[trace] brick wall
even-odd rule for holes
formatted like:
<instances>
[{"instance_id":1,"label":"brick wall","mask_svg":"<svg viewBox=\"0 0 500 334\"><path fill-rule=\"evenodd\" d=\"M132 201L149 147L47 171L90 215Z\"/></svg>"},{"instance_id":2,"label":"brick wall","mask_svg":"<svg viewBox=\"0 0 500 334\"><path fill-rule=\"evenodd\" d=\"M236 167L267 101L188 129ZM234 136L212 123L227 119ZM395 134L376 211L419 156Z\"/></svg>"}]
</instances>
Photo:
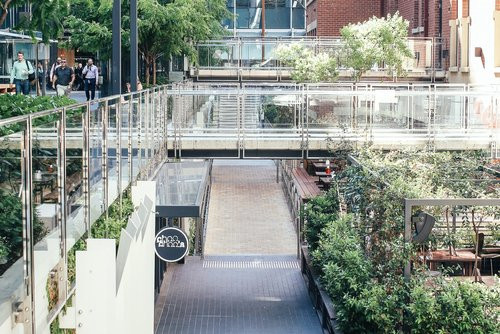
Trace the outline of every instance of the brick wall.
<instances>
[{"instance_id":1,"label":"brick wall","mask_svg":"<svg viewBox=\"0 0 500 334\"><path fill-rule=\"evenodd\" d=\"M500 0L496 0L496 10L499 11L500 11Z\"/></svg>"},{"instance_id":2,"label":"brick wall","mask_svg":"<svg viewBox=\"0 0 500 334\"><path fill-rule=\"evenodd\" d=\"M465 18L469 16L469 0L462 0L462 17Z\"/></svg>"},{"instance_id":3,"label":"brick wall","mask_svg":"<svg viewBox=\"0 0 500 334\"><path fill-rule=\"evenodd\" d=\"M373 16L381 16L382 0L359 0L355 1L339 0L315 0L312 4L314 9L314 2L316 2L317 16L318 21L317 34L319 36L339 36L342 27L350 23L356 23L364 21ZM314 19L311 13L311 18L308 18L308 24Z\"/></svg>"},{"instance_id":4,"label":"brick wall","mask_svg":"<svg viewBox=\"0 0 500 334\"><path fill-rule=\"evenodd\" d=\"M317 20L318 16L318 6L319 0L313 0L311 1L309 0L307 5L306 12L306 28L307 30L307 26L313 23ZM315 36L317 31L317 29L312 30L314 31L309 31L308 30L307 35L311 36Z\"/></svg>"}]
</instances>

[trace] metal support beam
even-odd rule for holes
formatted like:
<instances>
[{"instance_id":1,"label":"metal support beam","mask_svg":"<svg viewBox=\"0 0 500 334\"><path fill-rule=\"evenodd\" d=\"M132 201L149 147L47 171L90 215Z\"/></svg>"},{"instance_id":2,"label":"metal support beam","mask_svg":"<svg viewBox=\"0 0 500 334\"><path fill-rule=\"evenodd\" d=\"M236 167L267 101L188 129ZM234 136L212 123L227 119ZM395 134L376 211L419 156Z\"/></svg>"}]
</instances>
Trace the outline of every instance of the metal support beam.
<instances>
[{"instance_id":1,"label":"metal support beam","mask_svg":"<svg viewBox=\"0 0 500 334\"><path fill-rule=\"evenodd\" d=\"M121 0L114 0L113 4L112 19L112 95L121 94Z\"/></svg>"},{"instance_id":2,"label":"metal support beam","mask_svg":"<svg viewBox=\"0 0 500 334\"><path fill-rule=\"evenodd\" d=\"M137 24L137 0L130 0L130 45L131 43L130 52L130 79L131 91L133 92L137 91L138 66L138 40L137 33L138 35Z\"/></svg>"}]
</instances>

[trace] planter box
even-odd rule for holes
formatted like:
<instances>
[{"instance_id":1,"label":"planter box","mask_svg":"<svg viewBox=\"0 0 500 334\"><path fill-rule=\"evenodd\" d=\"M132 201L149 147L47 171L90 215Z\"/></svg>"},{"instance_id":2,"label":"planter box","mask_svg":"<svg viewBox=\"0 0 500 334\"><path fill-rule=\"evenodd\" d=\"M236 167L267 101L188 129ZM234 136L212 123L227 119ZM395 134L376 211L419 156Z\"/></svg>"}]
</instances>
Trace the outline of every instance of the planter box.
<instances>
[{"instance_id":1,"label":"planter box","mask_svg":"<svg viewBox=\"0 0 500 334\"><path fill-rule=\"evenodd\" d=\"M327 333L342 334L337 323L334 305L331 299L321 285L319 279L319 274L314 270L307 246L301 246L301 271L308 289L308 291L321 323L323 330Z\"/></svg>"}]
</instances>

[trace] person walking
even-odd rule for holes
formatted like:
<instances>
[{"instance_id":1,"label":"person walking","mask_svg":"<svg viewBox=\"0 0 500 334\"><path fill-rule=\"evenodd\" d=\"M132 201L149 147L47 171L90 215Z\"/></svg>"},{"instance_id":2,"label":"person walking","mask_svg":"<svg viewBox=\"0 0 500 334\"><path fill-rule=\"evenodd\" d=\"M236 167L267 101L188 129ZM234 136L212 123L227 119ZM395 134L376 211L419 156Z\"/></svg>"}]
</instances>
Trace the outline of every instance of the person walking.
<instances>
[{"instance_id":1,"label":"person walking","mask_svg":"<svg viewBox=\"0 0 500 334\"><path fill-rule=\"evenodd\" d=\"M55 70L59 67L60 67L62 58L60 57L58 57L56 61L52 66L50 72L50 76L49 81L52 86L53 86L55 82L54 79Z\"/></svg>"},{"instance_id":2,"label":"person walking","mask_svg":"<svg viewBox=\"0 0 500 334\"><path fill-rule=\"evenodd\" d=\"M15 84L16 90L16 94L20 94L29 95L30 90L30 86L29 75L34 73L35 70L30 62L24 59L24 53L20 50L17 55L19 59L14 63L13 68L11 72L10 79L10 83L11 85Z\"/></svg>"},{"instance_id":3,"label":"person walking","mask_svg":"<svg viewBox=\"0 0 500 334\"><path fill-rule=\"evenodd\" d=\"M57 96L69 96L75 77L74 72L72 68L66 66L66 60L61 58L61 65L55 70L53 88L56 89Z\"/></svg>"},{"instance_id":4,"label":"person walking","mask_svg":"<svg viewBox=\"0 0 500 334\"><path fill-rule=\"evenodd\" d=\"M89 58L87 64L83 70L82 72L85 78L84 81L84 88L87 100L88 102L90 99L94 100L95 96L96 84L98 77L98 70L97 66L93 65L93 60Z\"/></svg>"},{"instance_id":5,"label":"person walking","mask_svg":"<svg viewBox=\"0 0 500 334\"><path fill-rule=\"evenodd\" d=\"M81 90L81 89L83 85L83 67L82 63L79 62L75 70L75 90Z\"/></svg>"}]
</instances>

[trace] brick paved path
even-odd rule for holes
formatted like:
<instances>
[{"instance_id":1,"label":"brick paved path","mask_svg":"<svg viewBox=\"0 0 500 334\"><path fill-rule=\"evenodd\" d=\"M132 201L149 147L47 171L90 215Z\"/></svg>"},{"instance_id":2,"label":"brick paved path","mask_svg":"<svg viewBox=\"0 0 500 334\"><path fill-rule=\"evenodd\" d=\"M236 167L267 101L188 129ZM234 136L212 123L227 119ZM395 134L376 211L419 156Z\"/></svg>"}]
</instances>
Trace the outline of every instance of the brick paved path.
<instances>
[{"instance_id":1,"label":"brick paved path","mask_svg":"<svg viewBox=\"0 0 500 334\"><path fill-rule=\"evenodd\" d=\"M276 183L276 165L271 161L250 161L246 160L234 161L214 161L212 176L212 189L209 208L207 234L205 245L205 255L235 254L296 254L296 236L287 204L280 184Z\"/></svg>"},{"instance_id":2,"label":"brick paved path","mask_svg":"<svg viewBox=\"0 0 500 334\"><path fill-rule=\"evenodd\" d=\"M276 182L275 166L272 162L246 161L216 161L213 168L212 189L205 249L205 258L188 257L185 264L170 265L167 271L167 277L156 306L156 333L189 334L195 333L232 334L317 334L322 333L318 318L309 298L296 256L296 238L282 190Z\"/></svg>"}]
</instances>

